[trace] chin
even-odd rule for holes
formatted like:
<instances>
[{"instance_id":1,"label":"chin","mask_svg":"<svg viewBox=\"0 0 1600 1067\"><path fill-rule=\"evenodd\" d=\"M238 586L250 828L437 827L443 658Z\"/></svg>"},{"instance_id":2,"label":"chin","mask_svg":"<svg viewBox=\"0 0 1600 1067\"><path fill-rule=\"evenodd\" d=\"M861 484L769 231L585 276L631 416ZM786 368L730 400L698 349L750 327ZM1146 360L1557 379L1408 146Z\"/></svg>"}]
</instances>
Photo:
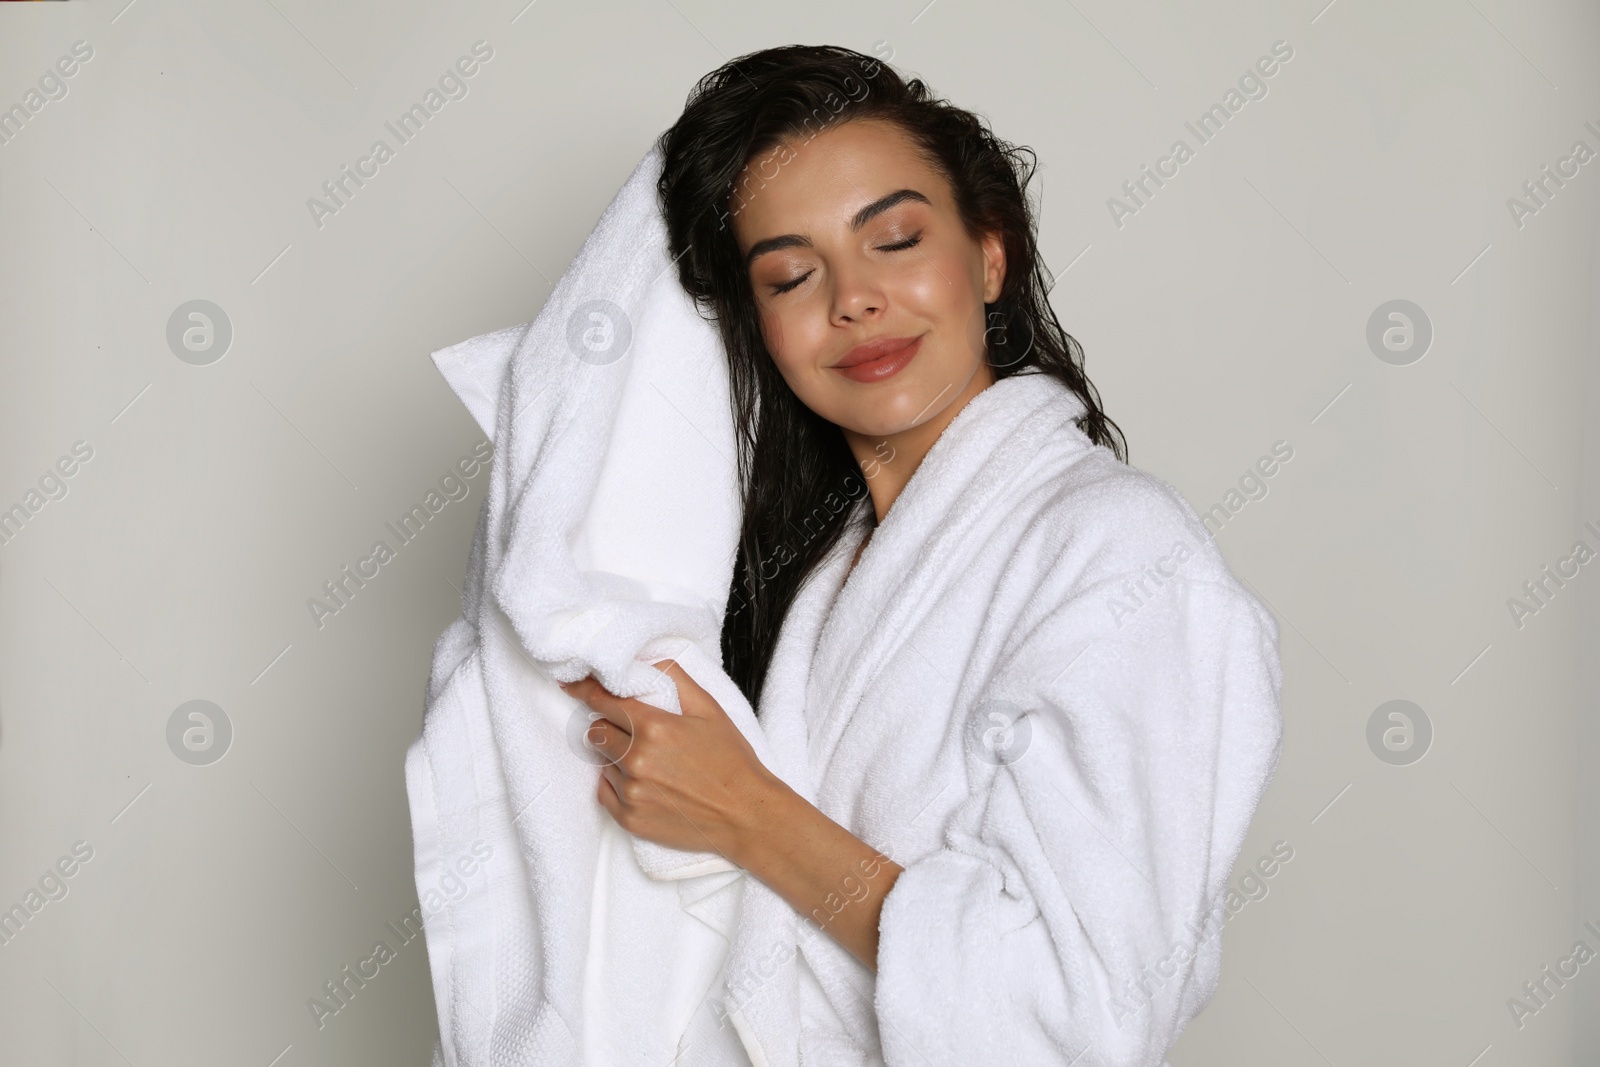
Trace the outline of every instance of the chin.
<instances>
[{"instance_id":1,"label":"chin","mask_svg":"<svg viewBox=\"0 0 1600 1067\"><path fill-rule=\"evenodd\" d=\"M852 384L853 395L839 425L864 436L884 437L904 431L935 416L945 404L933 400L944 386L915 381L899 382L898 378L873 385ZM940 400L948 402L961 390L959 385L946 389Z\"/></svg>"}]
</instances>

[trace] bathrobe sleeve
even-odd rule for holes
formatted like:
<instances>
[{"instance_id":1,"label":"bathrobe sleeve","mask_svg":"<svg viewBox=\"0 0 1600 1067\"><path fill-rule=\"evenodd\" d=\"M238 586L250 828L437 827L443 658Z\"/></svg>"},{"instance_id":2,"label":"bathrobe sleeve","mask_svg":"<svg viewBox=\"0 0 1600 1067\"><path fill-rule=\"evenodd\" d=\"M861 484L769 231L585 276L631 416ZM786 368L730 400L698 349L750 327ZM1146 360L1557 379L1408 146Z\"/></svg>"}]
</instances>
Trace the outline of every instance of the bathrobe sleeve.
<instances>
[{"instance_id":1,"label":"bathrobe sleeve","mask_svg":"<svg viewBox=\"0 0 1600 1067\"><path fill-rule=\"evenodd\" d=\"M1276 621L1228 573L1210 540L1202 541L1194 563L1179 567L1169 555L1155 576L1133 549L1112 550L1124 560L1090 584L1056 584L1065 568L1053 568L1039 583L1041 598L1066 588L1014 632L976 706L968 737L985 736L984 721L1001 727L1005 747L968 746L962 761L969 789L947 826L942 848L907 864L883 902L874 1007L888 1067L936 1064L1074 1064L1078 1067L1158 1067L1190 1018L1209 1001L1218 984L1223 893L1252 816L1282 749ZM1024 712L1007 731L1008 708Z\"/></svg>"}]
</instances>

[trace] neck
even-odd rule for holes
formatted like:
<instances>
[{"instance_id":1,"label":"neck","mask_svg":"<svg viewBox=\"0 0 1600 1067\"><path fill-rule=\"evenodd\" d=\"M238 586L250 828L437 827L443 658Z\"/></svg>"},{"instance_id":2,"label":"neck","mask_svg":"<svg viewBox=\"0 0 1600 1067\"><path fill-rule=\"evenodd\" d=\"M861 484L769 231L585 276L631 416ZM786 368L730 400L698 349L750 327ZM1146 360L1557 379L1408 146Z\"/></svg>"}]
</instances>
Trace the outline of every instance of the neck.
<instances>
[{"instance_id":1,"label":"neck","mask_svg":"<svg viewBox=\"0 0 1600 1067\"><path fill-rule=\"evenodd\" d=\"M996 380L987 360L980 360L974 372L953 398L931 417L905 430L884 436L863 435L842 427L842 432L866 480L873 504L876 521L881 524L892 505L934 443L967 403ZM938 404L953 391L955 382L933 403Z\"/></svg>"}]
</instances>

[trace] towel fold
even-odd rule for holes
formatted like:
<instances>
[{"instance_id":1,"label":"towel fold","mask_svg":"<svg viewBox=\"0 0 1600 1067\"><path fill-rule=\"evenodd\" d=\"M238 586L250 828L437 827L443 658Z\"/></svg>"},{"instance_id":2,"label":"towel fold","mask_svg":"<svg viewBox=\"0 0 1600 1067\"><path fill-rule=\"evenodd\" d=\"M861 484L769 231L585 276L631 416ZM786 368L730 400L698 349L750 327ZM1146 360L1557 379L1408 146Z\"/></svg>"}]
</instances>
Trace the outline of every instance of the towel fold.
<instances>
[{"instance_id":1,"label":"towel fold","mask_svg":"<svg viewBox=\"0 0 1600 1067\"><path fill-rule=\"evenodd\" d=\"M739 506L726 368L719 339L676 280L655 198L661 153L653 147L620 190L535 319L436 351L433 362L495 447L488 493L479 515L462 592L462 614L435 642L421 734L406 756L420 894L478 840L494 848L484 887L428 921L426 931L441 1028L439 1056L447 1064L578 1063L617 1023L596 1000L612 983L658 981L711 985L721 954L705 946L687 958L682 950L712 911L730 925L744 873L715 853L678 850L629 835L619 857L614 826L597 801L598 763L581 739L593 715L553 684L593 675L609 690L678 713L675 685L650 663L672 657L722 705L768 767L783 774L744 696L721 669L720 629L732 575ZM678 1012L632 1044L667 1061L686 1021ZM654 915L653 937L643 938L631 924ZM720 879L726 891L709 905L707 879Z\"/></svg>"}]
</instances>

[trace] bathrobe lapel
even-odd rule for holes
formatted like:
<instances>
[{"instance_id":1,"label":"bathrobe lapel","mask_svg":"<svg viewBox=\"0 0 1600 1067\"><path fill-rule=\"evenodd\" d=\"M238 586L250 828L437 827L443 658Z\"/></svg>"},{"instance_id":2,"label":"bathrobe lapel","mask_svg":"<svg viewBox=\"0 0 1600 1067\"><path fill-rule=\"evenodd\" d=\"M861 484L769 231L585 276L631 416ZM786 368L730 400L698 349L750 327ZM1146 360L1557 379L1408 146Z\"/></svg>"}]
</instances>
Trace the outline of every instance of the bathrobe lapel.
<instances>
[{"instance_id":1,"label":"bathrobe lapel","mask_svg":"<svg viewBox=\"0 0 1600 1067\"><path fill-rule=\"evenodd\" d=\"M1082 410L1081 403L1056 381L1039 374L1023 374L1000 380L970 400L935 442L893 504L840 591L816 644L807 708L808 763L818 778L829 765L874 670L886 663L916 623L938 604L948 586L960 578L964 561L982 550L988 532L1006 520L1005 502L1028 475L1029 462L1065 418ZM957 664L930 666L930 670L957 670ZM864 530L849 542L852 554Z\"/></svg>"}]
</instances>

